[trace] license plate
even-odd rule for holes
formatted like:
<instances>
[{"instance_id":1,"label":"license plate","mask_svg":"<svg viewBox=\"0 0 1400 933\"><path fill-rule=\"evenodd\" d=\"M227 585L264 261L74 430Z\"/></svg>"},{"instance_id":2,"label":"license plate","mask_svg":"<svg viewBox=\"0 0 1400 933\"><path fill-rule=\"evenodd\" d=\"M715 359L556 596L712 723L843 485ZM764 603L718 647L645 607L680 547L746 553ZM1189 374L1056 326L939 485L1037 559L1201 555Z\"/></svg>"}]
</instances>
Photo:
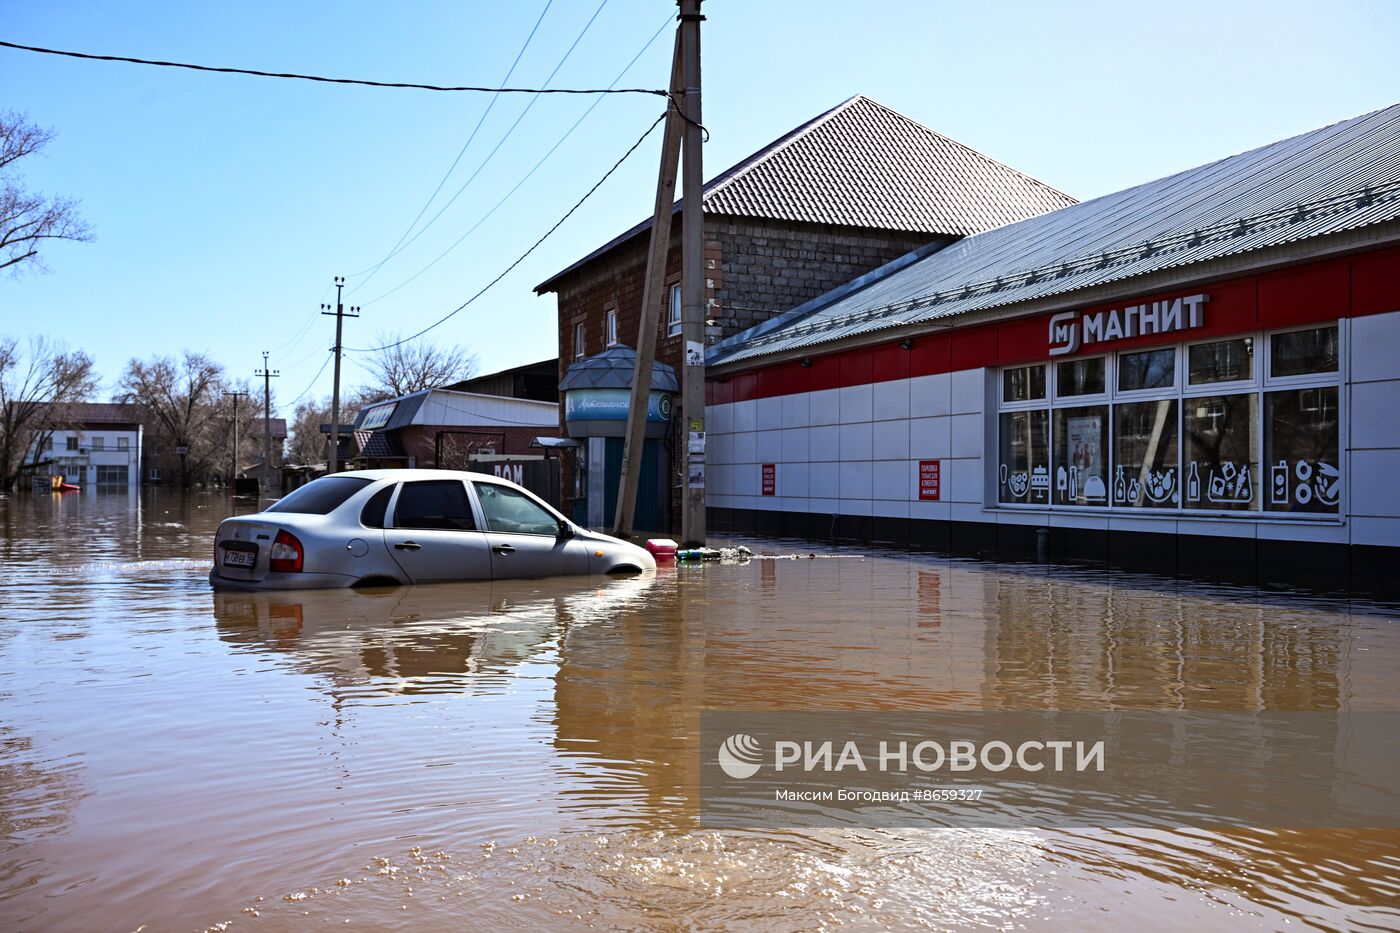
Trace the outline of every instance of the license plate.
<instances>
[{"instance_id":1,"label":"license plate","mask_svg":"<svg viewBox=\"0 0 1400 933\"><path fill-rule=\"evenodd\" d=\"M225 549L223 557L223 565L229 567L235 567L250 568L255 565L256 553L252 551Z\"/></svg>"}]
</instances>

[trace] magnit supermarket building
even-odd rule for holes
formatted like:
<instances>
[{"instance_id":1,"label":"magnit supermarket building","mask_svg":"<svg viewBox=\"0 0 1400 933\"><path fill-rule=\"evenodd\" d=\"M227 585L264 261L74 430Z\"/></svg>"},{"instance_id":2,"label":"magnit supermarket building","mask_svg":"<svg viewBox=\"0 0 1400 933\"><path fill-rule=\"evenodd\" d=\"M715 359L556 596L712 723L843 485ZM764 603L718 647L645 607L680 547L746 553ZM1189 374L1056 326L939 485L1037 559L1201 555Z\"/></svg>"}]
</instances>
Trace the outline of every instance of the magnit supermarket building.
<instances>
[{"instance_id":1,"label":"magnit supermarket building","mask_svg":"<svg viewBox=\"0 0 1400 933\"><path fill-rule=\"evenodd\" d=\"M915 254L708 349L705 481L713 530L877 542L1004 559L1086 560L1160 573L1395 593L1400 572L1400 109L1398 105L1124 191L960 240L930 255Z\"/></svg>"}]
</instances>

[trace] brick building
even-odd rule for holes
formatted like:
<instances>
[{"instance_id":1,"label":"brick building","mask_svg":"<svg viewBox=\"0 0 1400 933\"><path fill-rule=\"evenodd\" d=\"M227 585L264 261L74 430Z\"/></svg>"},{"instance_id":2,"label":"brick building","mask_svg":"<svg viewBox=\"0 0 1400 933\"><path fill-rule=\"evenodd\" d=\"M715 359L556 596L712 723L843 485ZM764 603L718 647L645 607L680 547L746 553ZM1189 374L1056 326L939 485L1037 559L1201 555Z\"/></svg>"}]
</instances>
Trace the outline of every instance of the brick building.
<instances>
[{"instance_id":1,"label":"brick building","mask_svg":"<svg viewBox=\"0 0 1400 933\"><path fill-rule=\"evenodd\" d=\"M856 96L788 133L709 181L704 187L704 268L709 342L721 340L854 282L876 269L927 255L961 238L1076 203L1073 198L938 133L866 97ZM617 345L636 345L651 222L649 218L540 284L536 292L557 294L561 380L571 365ZM667 300L657 342L657 360L680 370L680 204L674 210L666 278ZM685 423L681 412L672 425Z\"/></svg>"}]
</instances>

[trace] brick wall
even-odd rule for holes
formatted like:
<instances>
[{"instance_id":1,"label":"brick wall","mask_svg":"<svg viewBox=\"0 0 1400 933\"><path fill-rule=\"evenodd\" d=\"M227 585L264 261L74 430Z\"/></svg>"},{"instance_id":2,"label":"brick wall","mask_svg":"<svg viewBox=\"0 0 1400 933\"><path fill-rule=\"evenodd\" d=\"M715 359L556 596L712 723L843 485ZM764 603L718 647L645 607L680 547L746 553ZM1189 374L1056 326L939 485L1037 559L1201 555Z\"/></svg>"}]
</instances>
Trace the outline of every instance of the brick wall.
<instances>
[{"instance_id":1,"label":"brick wall","mask_svg":"<svg viewBox=\"0 0 1400 933\"><path fill-rule=\"evenodd\" d=\"M819 296L931 241L927 234L710 216L705 222L704 269L707 318L715 323L707 328L707 342L712 343ZM560 379L576 358L575 327L584 326L584 356L591 356L604 350L606 311L618 310L618 341L634 348L639 328L649 236L643 235L599 257L559 284L557 298ZM656 359L679 370L682 356L681 337L667 335L664 307L657 336ZM675 218L665 280L668 286L681 278L680 216ZM677 437L685 416L678 403L671 437L673 470L684 466ZM566 515L572 507L572 461L566 462L562 490ZM673 519L678 527L680 506L673 494ZM561 436L565 435L561 403Z\"/></svg>"}]
</instances>

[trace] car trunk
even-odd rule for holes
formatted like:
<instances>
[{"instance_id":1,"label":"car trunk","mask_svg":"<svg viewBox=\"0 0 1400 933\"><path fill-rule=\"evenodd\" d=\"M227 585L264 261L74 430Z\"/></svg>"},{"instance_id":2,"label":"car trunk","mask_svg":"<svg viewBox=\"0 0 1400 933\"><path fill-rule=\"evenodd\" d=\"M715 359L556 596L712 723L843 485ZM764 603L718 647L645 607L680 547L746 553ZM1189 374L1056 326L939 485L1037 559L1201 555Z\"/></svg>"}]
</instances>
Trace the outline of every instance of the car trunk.
<instances>
[{"instance_id":1,"label":"car trunk","mask_svg":"<svg viewBox=\"0 0 1400 933\"><path fill-rule=\"evenodd\" d=\"M251 518L233 518L225 520L220 526L215 539L214 554L215 571L221 576L230 580L252 582L263 580L268 574L271 548L280 526Z\"/></svg>"}]
</instances>

